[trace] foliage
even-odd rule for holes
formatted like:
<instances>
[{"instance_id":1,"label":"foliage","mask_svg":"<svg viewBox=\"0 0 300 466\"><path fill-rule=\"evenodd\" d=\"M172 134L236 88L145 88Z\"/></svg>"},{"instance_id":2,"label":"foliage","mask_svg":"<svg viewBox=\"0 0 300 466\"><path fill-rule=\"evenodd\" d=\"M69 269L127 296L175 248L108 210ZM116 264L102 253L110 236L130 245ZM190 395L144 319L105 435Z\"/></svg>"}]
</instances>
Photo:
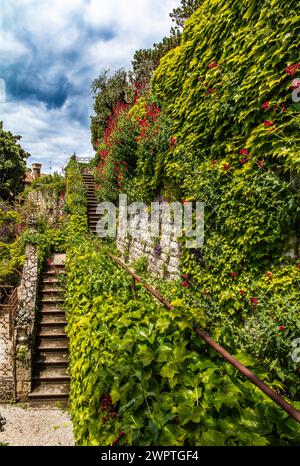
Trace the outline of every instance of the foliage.
<instances>
[{"instance_id":1,"label":"foliage","mask_svg":"<svg viewBox=\"0 0 300 466\"><path fill-rule=\"evenodd\" d=\"M128 73L123 69L118 69L111 77L108 70L104 70L99 76L99 77L92 82L92 92L94 96L94 110L96 114L96 117L92 117L92 124L91 128L92 132L92 143L95 149L97 146L97 140L101 138L106 125L107 120L112 116L114 107L119 103L125 104L130 97L131 91Z\"/></svg>"},{"instance_id":2,"label":"foliage","mask_svg":"<svg viewBox=\"0 0 300 466\"><path fill-rule=\"evenodd\" d=\"M174 127L174 132L178 134L178 146L169 164L169 170L182 170L180 152L190 152L195 156L194 165L207 158L228 161L237 156L239 150L246 147L256 160L284 162L285 167L297 169L299 160L298 144L299 107L291 102L291 76L299 72L299 68L288 67L298 59L296 39L299 26L296 12L288 2L281 0L264 0L254 3L233 1L229 3L225 0L218 3L217 8L214 1L207 0L187 22L183 34L182 45L162 58L161 64L154 77L153 88L158 97L167 108Z\"/></svg>"},{"instance_id":3,"label":"foliage","mask_svg":"<svg viewBox=\"0 0 300 466\"><path fill-rule=\"evenodd\" d=\"M69 218L67 229L67 238L68 242L76 241L77 236L80 241L80 236L88 232L87 207L86 193L80 168L75 156L72 156L66 168L67 184L67 191L66 195Z\"/></svg>"},{"instance_id":4,"label":"foliage","mask_svg":"<svg viewBox=\"0 0 300 466\"><path fill-rule=\"evenodd\" d=\"M66 302L70 343L71 406L77 444L94 446L118 444L133 445L189 446L198 445L291 445L299 443L299 425L249 383L241 378L233 368L225 363L194 335L193 328L195 323L205 326L205 315L183 307L181 299L174 302L175 312L167 311L153 300L142 287L137 286L134 295L131 286L131 278L122 271L107 257L105 248L97 241L82 240L78 246L69 251L67 259L67 285ZM238 358L250 367L256 362L242 354L237 354Z\"/></svg>"},{"instance_id":5,"label":"foliage","mask_svg":"<svg viewBox=\"0 0 300 466\"><path fill-rule=\"evenodd\" d=\"M95 173L98 200L116 202L120 193L125 191L133 200L152 200L154 196L158 194L163 185L163 174L161 168L162 164L159 158L163 150L167 150L170 145L170 134L166 120L160 109L154 100L142 92L142 94L137 93L134 104L130 106L118 104L114 109L112 117L108 120L104 135L103 141L98 148L99 164Z\"/></svg>"},{"instance_id":6,"label":"foliage","mask_svg":"<svg viewBox=\"0 0 300 466\"><path fill-rule=\"evenodd\" d=\"M112 115L107 122L107 125L104 132L103 142L99 145L98 150L100 161L96 171L96 176L98 196L98 200L107 200L116 201L123 186L124 178L134 171L136 166L136 157L137 143L135 139L138 134L138 126L136 121L128 112L129 106L124 104L118 104L114 109Z\"/></svg>"},{"instance_id":7,"label":"foliage","mask_svg":"<svg viewBox=\"0 0 300 466\"><path fill-rule=\"evenodd\" d=\"M25 161L29 154L23 150L18 141L22 138L20 136L16 136L11 133L4 130L2 121L0 123L0 198L7 200L13 200L17 194L21 192L24 188L24 178L26 170L26 163Z\"/></svg>"},{"instance_id":8,"label":"foliage","mask_svg":"<svg viewBox=\"0 0 300 466\"><path fill-rule=\"evenodd\" d=\"M204 0L181 0L181 5L170 13L174 25L171 29L169 36L165 37L159 42L154 44L152 48L139 50L135 52L132 64L133 71L132 73L135 82L149 82L154 72L159 65L162 58L165 55L171 50L179 46L185 21L193 14Z\"/></svg>"},{"instance_id":9,"label":"foliage","mask_svg":"<svg viewBox=\"0 0 300 466\"><path fill-rule=\"evenodd\" d=\"M181 4L180 7L173 9L173 10L170 14L170 16L175 24L175 26L172 31L174 34L177 29L181 31L184 27L185 22L200 6L203 2L203 0L181 0Z\"/></svg>"},{"instance_id":10,"label":"foliage","mask_svg":"<svg viewBox=\"0 0 300 466\"><path fill-rule=\"evenodd\" d=\"M45 191L55 194L57 198L63 199L65 194L66 186L66 181L64 176L57 174L59 173L53 173L55 174L43 176L42 178L33 181L31 185L31 189L37 189L40 191Z\"/></svg>"}]
</instances>

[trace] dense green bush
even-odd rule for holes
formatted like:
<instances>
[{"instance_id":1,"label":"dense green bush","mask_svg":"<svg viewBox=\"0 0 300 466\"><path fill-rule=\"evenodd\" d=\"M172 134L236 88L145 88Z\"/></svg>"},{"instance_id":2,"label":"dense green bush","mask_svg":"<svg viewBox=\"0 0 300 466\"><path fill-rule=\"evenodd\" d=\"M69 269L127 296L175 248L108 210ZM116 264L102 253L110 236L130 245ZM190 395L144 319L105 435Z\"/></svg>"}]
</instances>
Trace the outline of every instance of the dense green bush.
<instances>
[{"instance_id":1,"label":"dense green bush","mask_svg":"<svg viewBox=\"0 0 300 466\"><path fill-rule=\"evenodd\" d=\"M131 278L117 267L106 254L106 248L98 242L82 238L81 244L69 251L67 261L67 284L66 303L70 344L71 408L77 445L109 445L119 443L127 445L211 445L291 445L299 443L300 426L247 381L243 380L236 371L205 345L193 332L195 322L205 327L205 316L197 311L184 309L180 300L174 301L175 308L174 312L166 311L139 285L133 295ZM240 353L236 356L250 367L256 365L255 360Z\"/></svg>"},{"instance_id":2,"label":"dense green bush","mask_svg":"<svg viewBox=\"0 0 300 466\"><path fill-rule=\"evenodd\" d=\"M87 206L86 193L80 168L75 156L73 156L70 160L66 168L67 188L66 199L69 216L67 231L67 238L69 242L76 241L77 236L80 241L80 235L88 233Z\"/></svg>"}]
</instances>

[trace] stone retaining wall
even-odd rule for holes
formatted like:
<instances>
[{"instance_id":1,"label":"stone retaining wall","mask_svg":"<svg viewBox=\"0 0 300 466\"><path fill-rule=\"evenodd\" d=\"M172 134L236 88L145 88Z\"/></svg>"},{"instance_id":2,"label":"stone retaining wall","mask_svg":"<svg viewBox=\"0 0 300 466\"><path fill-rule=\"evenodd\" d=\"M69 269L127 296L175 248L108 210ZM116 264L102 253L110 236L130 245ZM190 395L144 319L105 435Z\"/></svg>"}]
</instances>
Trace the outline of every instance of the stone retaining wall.
<instances>
[{"instance_id":1,"label":"stone retaining wall","mask_svg":"<svg viewBox=\"0 0 300 466\"><path fill-rule=\"evenodd\" d=\"M132 266L136 261L143 258L147 261L148 269L150 271L162 278L172 280L180 279L180 247L178 242L172 234L159 237L161 238L152 238L147 226L140 225L140 236L134 238L129 235L125 237L117 236L117 246L124 262ZM172 231L172 226L170 223L170 231Z\"/></svg>"},{"instance_id":2,"label":"stone retaining wall","mask_svg":"<svg viewBox=\"0 0 300 466\"><path fill-rule=\"evenodd\" d=\"M0 306L0 403L3 402L13 400L14 396L14 368L13 345L13 341L11 337L10 318L10 314L9 309Z\"/></svg>"},{"instance_id":3,"label":"stone retaining wall","mask_svg":"<svg viewBox=\"0 0 300 466\"><path fill-rule=\"evenodd\" d=\"M38 277L38 258L36 248L31 245L26 245L26 261L24 267L20 286L18 289L18 305L15 322L16 359L16 376L17 386L16 388L17 400L26 400L31 390L31 363L32 357L33 335L34 328L37 297Z\"/></svg>"}]
</instances>

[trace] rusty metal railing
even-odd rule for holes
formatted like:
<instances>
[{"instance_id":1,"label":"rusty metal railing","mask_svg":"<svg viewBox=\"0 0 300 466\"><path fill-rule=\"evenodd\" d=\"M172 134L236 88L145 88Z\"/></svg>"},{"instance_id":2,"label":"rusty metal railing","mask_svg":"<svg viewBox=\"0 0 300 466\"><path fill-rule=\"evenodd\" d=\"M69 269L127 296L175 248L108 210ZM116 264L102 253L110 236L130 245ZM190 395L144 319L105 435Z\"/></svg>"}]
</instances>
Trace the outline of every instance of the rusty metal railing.
<instances>
[{"instance_id":1,"label":"rusty metal railing","mask_svg":"<svg viewBox=\"0 0 300 466\"><path fill-rule=\"evenodd\" d=\"M205 332L198 327L195 328L195 333L207 343L212 348L249 380L271 399L296 421L300 423L300 411L296 409L271 388L261 380L252 372L242 364L233 356L218 344ZM169 310L174 310L175 308L162 296L134 272L129 269L123 262L112 254L108 253L109 257L128 273L133 277L134 283L138 282L142 284L144 288L148 290L151 294Z\"/></svg>"}]
</instances>

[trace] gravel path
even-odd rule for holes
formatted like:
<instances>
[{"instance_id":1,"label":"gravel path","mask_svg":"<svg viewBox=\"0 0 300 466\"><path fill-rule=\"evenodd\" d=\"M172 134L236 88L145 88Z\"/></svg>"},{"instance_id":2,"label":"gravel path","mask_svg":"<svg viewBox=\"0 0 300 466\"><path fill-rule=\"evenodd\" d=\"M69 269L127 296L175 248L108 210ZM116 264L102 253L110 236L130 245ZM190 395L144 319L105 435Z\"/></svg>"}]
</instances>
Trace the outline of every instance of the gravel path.
<instances>
[{"instance_id":1,"label":"gravel path","mask_svg":"<svg viewBox=\"0 0 300 466\"><path fill-rule=\"evenodd\" d=\"M27 405L18 406L12 405L0 405L0 413L6 420L6 424L4 427L4 432L0 433L0 443L7 443L11 446L74 446L73 427L69 415L65 412L58 409L28 408Z\"/></svg>"}]
</instances>

